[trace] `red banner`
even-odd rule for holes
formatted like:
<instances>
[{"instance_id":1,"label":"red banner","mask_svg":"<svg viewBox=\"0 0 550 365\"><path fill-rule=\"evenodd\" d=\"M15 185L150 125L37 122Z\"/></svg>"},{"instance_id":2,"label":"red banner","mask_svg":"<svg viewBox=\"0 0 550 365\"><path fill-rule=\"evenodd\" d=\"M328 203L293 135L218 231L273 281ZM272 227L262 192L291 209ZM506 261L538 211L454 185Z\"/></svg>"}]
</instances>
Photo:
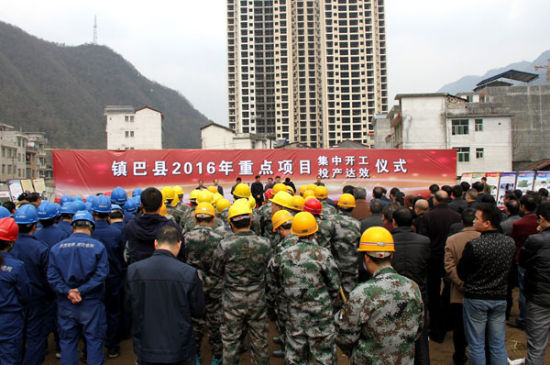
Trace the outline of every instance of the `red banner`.
<instances>
[{"instance_id":1,"label":"red banner","mask_svg":"<svg viewBox=\"0 0 550 365\"><path fill-rule=\"evenodd\" d=\"M297 186L314 182L317 175L321 176L332 196L338 196L346 184L365 187L370 192L374 186L397 187L407 194L426 193L429 185L433 183L451 185L456 183L456 150L386 150L364 149L278 149L274 150L134 150L120 151L98 150L53 150L53 170L57 198L65 194L86 196L100 192L107 192L120 185L128 191L138 188L182 185L186 194L198 185L199 180L203 180L205 186L211 185L214 178L218 179L227 194L238 176L246 183L251 183L258 174L264 184L269 177L281 176L282 180L289 176Z\"/></svg>"}]
</instances>

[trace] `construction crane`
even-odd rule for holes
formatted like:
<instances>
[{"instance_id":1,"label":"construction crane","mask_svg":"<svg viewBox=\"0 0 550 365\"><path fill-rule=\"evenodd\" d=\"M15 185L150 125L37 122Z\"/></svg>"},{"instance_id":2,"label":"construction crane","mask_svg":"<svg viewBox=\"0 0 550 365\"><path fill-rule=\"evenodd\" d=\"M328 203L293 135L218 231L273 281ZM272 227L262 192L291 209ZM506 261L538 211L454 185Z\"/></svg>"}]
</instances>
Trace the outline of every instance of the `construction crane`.
<instances>
[{"instance_id":1,"label":"construction crane","mask_svg":"<svg viewBox=\"0 0 550 365\"><path fill-rule=\"evenodd\" d=\"M550 59L548 59L548 65L544 66L539 66L535 65L534 67L535 71L539 70L540 69L546 69L547 71L547 83L550 84Z\"/></svg>"}]
</instances>

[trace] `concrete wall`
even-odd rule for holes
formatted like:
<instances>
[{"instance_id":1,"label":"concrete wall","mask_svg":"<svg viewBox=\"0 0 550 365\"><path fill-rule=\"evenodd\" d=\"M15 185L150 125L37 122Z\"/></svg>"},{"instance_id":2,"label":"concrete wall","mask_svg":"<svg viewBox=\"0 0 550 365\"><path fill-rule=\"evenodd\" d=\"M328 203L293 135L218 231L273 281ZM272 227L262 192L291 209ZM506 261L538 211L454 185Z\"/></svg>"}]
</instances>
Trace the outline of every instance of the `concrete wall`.
<instances>
[{"instance_id":1,"label":"concrete wall","mask_svg":"<svg viewBox=\"0 0 550 365\"><path fill-rule=\"evenodd\" d=\"M501 103L510 109L512 116L512 129L513 137L512 141L513 149L513 168L518 171L530 163L549 158L550 154L550 85L544 85L540 86L522 86L500 87L489 87L481 91L486 92L488 97L489 101Z\"/></svg>"},{"instance_id":2,"label":"concrete wall","mask_svg":"<svg viewBox=\"0 0 550 365\"><path fill-rule=\"evenodd\" d=\"M107 149L119 150L130 149L162 149L162 113L146 108L133 113L127 112L106 112L106 116L107 122L106 126L107 140ZM133 136L130 135L133 131Z\"/></svg>"},{"instance_id":3,"label":"concrete wall","mask_svg":"<svg viewBox=\"0 0 550 365\"><path fill-rule=\"evenodd\" d=\"M446 97L442 96L429 96L424 97L418 97L402 98L400 102L402 121L402 145L397 148L412 149L442 149L446 148L445 138L446 134L444 113L446 105Z\"/></svg>"},{"instance_id":4,"label":"concrete wall","mask_svg":"<svg viewBox=\"0 0 550 365\"><path fill-rule=\"evenodd\" d=\"M201 129L201 149L229 149L233 148L233 138L235 135L235 133L224 128L221 128L213 125L208 127Z\"/></svg>"}]
</instances>

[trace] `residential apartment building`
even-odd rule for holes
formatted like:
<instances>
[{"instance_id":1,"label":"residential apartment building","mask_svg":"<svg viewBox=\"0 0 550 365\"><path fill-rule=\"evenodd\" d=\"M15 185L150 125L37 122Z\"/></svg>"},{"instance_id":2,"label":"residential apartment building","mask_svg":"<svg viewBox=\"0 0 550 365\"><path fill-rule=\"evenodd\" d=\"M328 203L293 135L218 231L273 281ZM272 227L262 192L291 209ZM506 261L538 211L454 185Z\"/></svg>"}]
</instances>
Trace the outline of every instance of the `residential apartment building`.
<instances>
[{"instance_id":1,"label":"residential apartment building","mask_svg":"<svg viewBox=\"0 0 550 365\"><path fill-rule=\"evenodd\" d=\"M290 0L255 1L227 0L229 127L239 133L271 134L290 143L303 143L312 147L328 148L344 140L349 140L372 146L374 142L374 130L371 121L373 115L387 111L387 73L384 4L384 0L318 0L312 1Z\"/></svg>"},{"instance_id":2,"label":"residential apartment building","mask_svg":"<svg viewBox=\"0 0 550 365\"><path fill-rule=\"evenodd\" d=\"M133 106L120 105L105 106L104 114L106 122L107 149L112 150L145 149L162 149L162 128L163 114L159 111L150 107L146 106L136 110Z\"/></svg>"},{"instance_id":3,"label":"residential apartment building","mask_svg":"<svg viewBox=\"0 0 550 365\"><path fill-rule=\"evenodd\" d=\"M457 175L467 172L501 172L512 171L512 126L510 110L500 104L491 103L469 102L465 99L448 94L438 93L431 94L403 94L395 96L400 106L391 110L385 118L376 119L377 148L430 149L457 149Z\"/></svg>"},{"instance_id":4,"label":"residential apartment building","mask_svg":"<svg viewBox=\"0 0 550 365\"><path fill-rule=\"evenodd\" d=\"M0 123L0 181L6 181L10 179L33 179L45 177L47 167L45 147L46 149L47 140L44 133L40 132L22 132L9 125Z\"/></svg>"}]
</instances>

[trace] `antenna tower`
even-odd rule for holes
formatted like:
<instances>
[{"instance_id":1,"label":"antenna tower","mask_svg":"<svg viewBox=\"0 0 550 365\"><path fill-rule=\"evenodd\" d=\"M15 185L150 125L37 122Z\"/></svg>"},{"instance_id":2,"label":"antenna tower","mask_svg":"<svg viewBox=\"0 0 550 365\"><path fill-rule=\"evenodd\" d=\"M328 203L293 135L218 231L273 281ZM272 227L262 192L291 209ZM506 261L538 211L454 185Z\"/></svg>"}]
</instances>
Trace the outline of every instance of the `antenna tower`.
<instances>
[{"instance_id":1,"label":"antenna tower","mask_svg":"<svg viewBox=\"0 0 550 365\"><path fill-rule=\"evenodd\" d=\"M94 16L94 20L93 33L93 44L97 44L97 16Z\"/></svg>"}]
</instances>

